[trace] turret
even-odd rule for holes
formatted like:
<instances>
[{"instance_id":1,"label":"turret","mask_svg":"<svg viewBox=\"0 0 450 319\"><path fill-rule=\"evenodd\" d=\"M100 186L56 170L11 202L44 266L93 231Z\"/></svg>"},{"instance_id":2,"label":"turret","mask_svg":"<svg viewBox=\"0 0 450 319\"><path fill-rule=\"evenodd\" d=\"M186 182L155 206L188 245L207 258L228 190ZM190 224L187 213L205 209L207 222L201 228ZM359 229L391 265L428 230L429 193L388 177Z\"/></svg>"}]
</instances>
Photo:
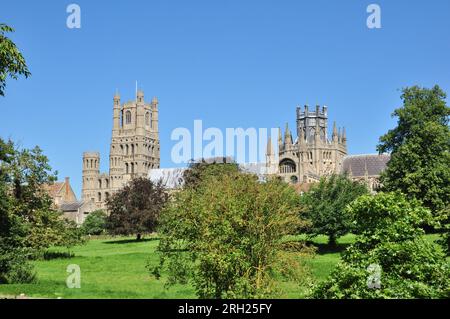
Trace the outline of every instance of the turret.
<instances>
[{"instance_id":1,"label":"turret","mask_svg":"<svg viewBox=\"0 0 450 319\"><path fill-rule=\"evenodd\" d=\"M120 119L120 95L117 91L113 99L113 134L118 132L117 131L120 129L121 126Z\"/></svg>"},{"instance_id":2,"label":"turret","mask_svg":"<svg viewBox=\"0 0 450 319\"><path fill-rule=\"evenodd\" d=\"M151 110L152 114L151 119L151 125L152 131L154 131L155 132L157 137L159 136L158 119L158 108L159 102L157 98L158 97L153 97L152 101L151 102Z\"/></svg>"},{"instance_id":3,"label":"turret","mask_svg":"<svg viewBox=\"0 0 450 319\"><path fill-rule=\"evenodd\" d=\"M97 152L83 152L83 159L82 182L82 196L84 200L89 200L93 198L95 199L95 192L94 192L100 171L99 172L100 162L100 154Z\"/></svg>"}]
</instances>

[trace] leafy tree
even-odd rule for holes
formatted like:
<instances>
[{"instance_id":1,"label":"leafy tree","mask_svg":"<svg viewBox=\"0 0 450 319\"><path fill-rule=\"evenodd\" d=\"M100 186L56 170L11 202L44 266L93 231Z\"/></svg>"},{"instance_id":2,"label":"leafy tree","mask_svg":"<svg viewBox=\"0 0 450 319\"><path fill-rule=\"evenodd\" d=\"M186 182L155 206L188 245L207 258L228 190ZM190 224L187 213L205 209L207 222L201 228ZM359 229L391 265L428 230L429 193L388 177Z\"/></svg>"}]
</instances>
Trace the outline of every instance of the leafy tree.
<instances>
[{"instance_id":1,"label":"leafy tree","mask_svg":"<svg viewBox=\"0 0 450 319\"><path fill-rule=\"evenodd\" d=\"M44 184L53 182L56 177L51 171L47 158L38 147L31 150L16 150L12 141L6 142L0 139L0 282L27 282L35 280L31 265L26 260L41 255L45 249L52 245L71 246L82 242L81 235L75 224L62 219L62 214L54 209L52 200L43 188Z\"/></svg>"},{"instance_id":2,"label":"leafy tree","mask_svg":"<svg viewBox=\"0 0 450 319\"><path fill-rule=\"evenodd\" d=\"M18 79L18 75L23 75L27 78L31 75L26 64L25 60L19 50L14 43L9 38L5 36L5 33L14 32L14 29L6 25L1 23L0 26L0 96L4 96L4 92L6 85L6 80L8 76L14 79Z\"/></svg>"},{"instance_id":3,"label":"leafy tree","mask_svg":"<svg viewBox=\"0 0 450 319\"><path fill-rule=\"evenodd\" d=\"M196 187L188 187L175 194L173 199L163 211L159 229L161 238L158 249L160 253L160 265L154 268L148 266L158 279L163 268L167 266L169 274L168 285L179 283L185 284L190 280L194 285L199 298L243 298L264 297L275 293L274 278L278 273L300 283L307 278L307 271L293 255L284 251L283 237L289 234L295 234L299 228L304 226L305 222L299 218L299 197L292 188L279 180L271 180L265 183L259 183L256 176L237 172L230 172L228 166L211 165L217 175L203 175Z\"/></svg>"},{"instance_id":4,"label":"leafy tree","mask_svg":"<svg viewBox=\"0 0 450 319\"><path fill-rule=\"evenodd\" d=\"M137 234L137 240L141 239L142 233L154 232L161 211L168 199L168 195L164 187L161 182L155 183L146 178L136 178L123 188L108 199L107 204L108 210L110 215L107 220L107 228L110 233L116 235L126 235Z\"/></svg>"},{"instance_id":5,"label":"leafy tree","mask_svg":"<svg viewBox=\"0 0 450 319\"><path fill-rule=\"evenodd\" d=\"M436 245L425 240L423 236L424 232L421 226L432 221L432 216L429 210L421 206L420 202L414 199L409 201L400 193L380 193L374 196L370 195L363 195L352 203L349 208L349 212L354 215L356 226L359 234L354 244L344 253L341 261L328 279L315 288L312 297L319 298L448 298L450 291L449 281L450 275L450 270L444 256Z\"/></svg>"},{"instance_id":6,"label":"leafy tree","mask_svg":"<svg viewBox=\"0 0 450 319\"><path fill-rule=\"evenodd\" d=\"M98 235L102 234L106 231L107 215L103 210L96 210L88 215L83 223L82 228L83 233L86 235Z\"/></svg>"},{"instance_id":7,"label":"leafy tree","mask_svg":"<svg viewBox=\"0 0 450 319\"><path fill-rule=\"evenodd\" d=\"M424 206L428 207L436 217L442 217L444 210L450 205L450 130L448 125L449 121L450 110L445 101L446 95L438 86L428 89L415 86L403 90L402 96L403 106L394 111L393 116L398 117L398 125L380 138L380 142L377 148L380 153L391 152L391 157L386 170L380 175L384 191L394 191L398 190L407 195L408 198L415 198L421 200Z\"/></svg>"},{"instance_id":8,"label":"leafy tree","mask_svg":"<svg viewBox=\"0 0 450 319\"><path fill-rule=\"evenodd\" d=\"M365 185L355 181L351 181L346 175L332 175L330 176L321 178L320 182L315 185L307 192L301 196L302 209L305 213L305 217L311 221L312 227L307 230L313 237L322 234L329 236L329 246L335 246L337 238L348 233L352 230L352 220L351 215L346 212L345 208L354 200L360 196L369 192Z\"/></svg>"},{"instance_id":9,"label":"leafy tree","mask_svg":"<svg viewBox=\"0 0 450 319\"><path fill-rule=\"evenodd\" d=\"M239 166L232 159L226 158L212 158L210 159L203 159L199 161L191 162L188 169L184 171L183 175L184 183L184 187L196 187L201 181L204 178L211 175L216 176L225 172L229 172L231 173L239 171Z\"/></svg>"}]
</instances>

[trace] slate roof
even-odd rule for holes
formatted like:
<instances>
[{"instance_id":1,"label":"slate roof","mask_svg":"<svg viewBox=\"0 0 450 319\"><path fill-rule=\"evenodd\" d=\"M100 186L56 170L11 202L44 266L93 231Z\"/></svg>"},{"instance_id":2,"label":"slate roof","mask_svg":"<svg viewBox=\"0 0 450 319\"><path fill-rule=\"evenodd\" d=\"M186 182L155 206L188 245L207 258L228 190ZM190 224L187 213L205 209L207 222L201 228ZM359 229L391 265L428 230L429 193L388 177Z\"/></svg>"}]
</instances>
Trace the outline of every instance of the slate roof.
<instances>
[{"instance_id":1,"label":"slate roof","mask_svg":"<svg viewBox=\"0 0 450 319\"><path fill-rule=\"evenodd\" d=\"M390 154L365 154L363 155L353 155L344 157L343 164L343 171L349 173L354 177L361 177L365 176L367 170L368 176L378 176L382 171L386 169L387 164L390 158Z\"/></svg>"},{"instance_id":2,"label":"slate roof","mask_svg":"<svg viewBox=\"0 0 450 319\"><path fill-rule=\"evenodd\" d=\"M82 201L77 201L79 202L65 203L61 204L60 206L60 210L64 212L76 211L81 207L83 203Z\"/></svg>"}]
</instances>

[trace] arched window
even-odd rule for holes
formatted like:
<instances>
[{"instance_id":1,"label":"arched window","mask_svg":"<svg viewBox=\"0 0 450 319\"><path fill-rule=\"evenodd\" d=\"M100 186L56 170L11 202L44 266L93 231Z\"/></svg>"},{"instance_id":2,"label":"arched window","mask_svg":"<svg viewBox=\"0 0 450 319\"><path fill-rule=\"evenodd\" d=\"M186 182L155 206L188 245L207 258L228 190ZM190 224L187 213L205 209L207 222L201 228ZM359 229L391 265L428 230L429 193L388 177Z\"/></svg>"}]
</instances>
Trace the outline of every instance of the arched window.
<instances>
[{"instance_id":1,"label":"arched window","mask_svg":"<svg viewBox=\"0 0 450 319\"><path fill-rule=\"evenodd\" d=\"M125 163L126 173L127 175L129 172L129 167L128 163Z\"/></svg>"},{"instance_id":2,"label":"arched window","mask_svg":"<svg viewBox=\"0 0 450 319\"><path fill-rule=\"evenodd\" d=\"M131 122L131 111L126 111L125 122L126 124L130 124Z\"/></svg>"},{"instance_id":3,"label":"arched window","mask_svg":"<svg viewBox=\"0 0 450 319\"><path fill-rule=\"evenodd\" d=\"M102 186L102 182L99 178L98 183L98 188L100 188L101 190Z\"/></svg>"},{"instance_id":4,"label":"arched window","mask_svg":"<svg viewBox=\"0 0 450 319\"><path fill-rule=\"evenodd\" d=\"M102 197L101 192L98 192L98 201L101 202L102 201Z\"/></svg>"},{"instance_id":5,"label":"arched window","mask_svg":"<svg viewBox=\"0 0 450 319\"><path fill-rule=\"evenodd\" d=\"M150 123L150 112L147 112L145 116L145 124L148 126L152 125Z\"/></svg>"},{"instance_id":6,"label":"arched window","mask_svg":"<svg viewBox=\"0 0 450 319\"><path fill-rule=\"evenodd\" d=\"M131 174L135 173L134 172L134 163L131 163Z\"/></svg>"},{"instance_id":7,"label":"arched window","mask_svg":"<svg viewBox=\"0 0 450 319\"><path fill-rule=\"evenodd\" d=\"M295 173L296 171L296 164L290 159L284 159L280 162L279 169L280 173Z\"/></svg>"},{"instance_id":8,"label":"arched window","mask_svg":"<svg viewBox=\"0 0 450 319\"><path fill-rule=\"evenodd\" d=\"M134 155L135 153L134 143L133 145L132 143L131 148L131 154Z\"/></svg>"}]
</instances>

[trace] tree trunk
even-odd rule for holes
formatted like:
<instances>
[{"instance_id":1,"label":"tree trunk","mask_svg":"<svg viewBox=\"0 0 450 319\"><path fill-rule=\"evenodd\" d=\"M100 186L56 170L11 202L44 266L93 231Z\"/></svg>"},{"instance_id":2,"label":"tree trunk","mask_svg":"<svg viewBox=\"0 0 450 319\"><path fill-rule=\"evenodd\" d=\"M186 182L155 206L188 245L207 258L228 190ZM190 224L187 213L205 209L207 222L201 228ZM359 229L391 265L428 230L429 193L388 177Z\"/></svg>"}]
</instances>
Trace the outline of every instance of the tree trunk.
<instances>
[{"instance_id":1,"label":"tree trunk","mask_svg":"<svg viewBox=\"0 0 450 319\"><path fill-rule=\"evenodd\" d=\"M336 236L332 235L329 235L328 246L331 248L336 248L337 246L337 240Z\"/></svg>"}]
</instances>

